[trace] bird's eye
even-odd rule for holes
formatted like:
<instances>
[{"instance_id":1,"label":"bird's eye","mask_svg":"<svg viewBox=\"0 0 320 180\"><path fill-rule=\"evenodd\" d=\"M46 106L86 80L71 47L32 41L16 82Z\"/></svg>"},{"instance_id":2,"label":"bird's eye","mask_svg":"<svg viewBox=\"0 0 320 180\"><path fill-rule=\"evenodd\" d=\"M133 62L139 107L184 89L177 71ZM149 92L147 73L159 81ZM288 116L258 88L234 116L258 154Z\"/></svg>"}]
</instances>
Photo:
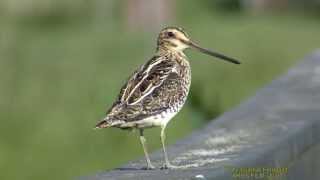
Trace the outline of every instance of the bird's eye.
<instances>
[{"instance_id":1,"label":"bird's eye","mask_svg":"<svg viewBox=\"0 0 320 180\"><path fill-rule=\"evenodd\" d=\"M174 37L174 33L170 31L170 32L167 33L168 37Z\"/></svg>"}]
</instances>

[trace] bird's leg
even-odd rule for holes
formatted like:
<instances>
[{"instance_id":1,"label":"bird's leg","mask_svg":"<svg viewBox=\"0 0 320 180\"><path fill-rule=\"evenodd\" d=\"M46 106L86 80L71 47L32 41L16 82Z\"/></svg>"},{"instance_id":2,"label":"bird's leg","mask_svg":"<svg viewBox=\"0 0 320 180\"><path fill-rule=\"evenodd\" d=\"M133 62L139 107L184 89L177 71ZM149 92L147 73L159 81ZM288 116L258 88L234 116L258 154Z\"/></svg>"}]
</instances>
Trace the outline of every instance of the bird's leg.
<instances>
[{"instance_id":1,"label":"bird's leg","mask_svg":"<svg viewBox=\"0 0 320 180\"><path fill-rule=\"evenodd\" d=\"M151 163L148 153L146 145L146 139L143 134L143 129L140 129L140 141L142 145L144 152L147 164L147 169L155 169L155 168Z\"/></svg>"},{"instance_id":2,"label":"bird's leg","mask_svg":"<svg viewBox=\"0 0 320 180\"><path fill-rule=\"evenodd\" d=\"M161 127L161 132L160 137L162 145L163 152L164 158L164 164L162 168L163 169L172 169L177 167L172 165L171 165L169 161L165 146L165 127Z\"/></svg>"}]
</instances>

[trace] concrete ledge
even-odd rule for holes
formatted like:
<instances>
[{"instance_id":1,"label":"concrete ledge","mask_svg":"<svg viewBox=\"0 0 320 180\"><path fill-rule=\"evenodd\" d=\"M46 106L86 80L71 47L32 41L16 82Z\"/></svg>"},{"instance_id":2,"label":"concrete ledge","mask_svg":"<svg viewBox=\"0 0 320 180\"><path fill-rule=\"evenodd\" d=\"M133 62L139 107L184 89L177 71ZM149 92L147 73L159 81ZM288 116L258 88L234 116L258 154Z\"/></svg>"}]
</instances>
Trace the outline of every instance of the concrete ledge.
<instances>
[{"instance_id":1,"label":"concrete ledge","mask_svg":"<svg viewBox=\"0 0 320 180\"><path fill-rule=\"evenodd\" d=\"M121 168L106 172L102 172L92 176L79 178L83 179L94 179L98 180L107 179L217 179L231 179L235 177L246 179L248 169L241 172L240 167L254 167L256 172L251 179L268 176L270 169L265 170L265 175L257 172L261 168L268 168L280 167L287 168L287 172L280 176L271 176L271 179L320 179L320 106L320 51L308 57L286 74L260 90L257 94L233 110L224 114L201 130L194 132L188 137L179 141L174 145L167 148L172 164L181 166L181 169L173 170L141 170L140 168L145 165L144 159L131 162ZM157 167L161 167L162 155L160 151L152 154L151 158Z\"/></svg>"}]
</instances>

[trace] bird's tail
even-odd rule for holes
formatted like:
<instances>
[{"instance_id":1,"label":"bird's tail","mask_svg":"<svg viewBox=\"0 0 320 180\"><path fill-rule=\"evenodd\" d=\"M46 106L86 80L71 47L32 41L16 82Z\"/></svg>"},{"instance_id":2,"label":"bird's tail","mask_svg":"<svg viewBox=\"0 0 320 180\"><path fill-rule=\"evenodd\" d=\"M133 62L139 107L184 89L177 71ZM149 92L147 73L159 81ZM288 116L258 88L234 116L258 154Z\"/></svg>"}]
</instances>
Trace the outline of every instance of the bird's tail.
<instances>
[{"instance_id":1,"label":"bird's tail","mask_svg":"<svg viewBox=\"0 0 320 180\"><path fill-rule=\"evenodd\" d=\"M102 120L96 124L95 129L106 128L110 127L111 125L110 121L106 120L108 119L104 119Z\"/></svg>"},{"instance_id":2,"label":"bird's tail","mask_svg":"<svg viewBox=\"0 0 320 180\"><path fill-rule=\"evenodd\" d=\"M107 115L106 117L96 124L95 129L107 128L113 126L113 124L114 124L112 119L109 119L111 118Z\"/></svg>"},{"instance_id":3,"label":"bird's tail","mask_svg":"<svg viewBox=\"0 0 320 180\"><path fill-rule=\"evenodd\" d=\"M111 127L116 126L123 123L123 121L117 120L115 120L111 118L108 116L106 117L102 120L96 124L95 129L98 129Z\"/></svg>"}]
</instances>

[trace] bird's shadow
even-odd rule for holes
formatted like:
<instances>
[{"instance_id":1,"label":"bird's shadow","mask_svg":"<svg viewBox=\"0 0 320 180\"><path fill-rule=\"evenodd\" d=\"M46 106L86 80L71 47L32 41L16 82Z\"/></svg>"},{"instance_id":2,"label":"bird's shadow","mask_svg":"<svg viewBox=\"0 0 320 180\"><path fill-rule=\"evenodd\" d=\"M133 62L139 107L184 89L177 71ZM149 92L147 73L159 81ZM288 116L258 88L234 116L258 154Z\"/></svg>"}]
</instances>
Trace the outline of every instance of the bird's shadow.
<instances>
[{"instance_id":1,"label":"bird's shadow","mask_svg":"<svg viewBox=\"0 0 320 180\"><path fill-rule=\"evenodd\" d=\"M141 171L141 170L145 171L160 170L156 168L154 169L148 169L145 167L120 167L122 168L117 168L114 170L125 171Z\"/></svg>"}]
</instances>

